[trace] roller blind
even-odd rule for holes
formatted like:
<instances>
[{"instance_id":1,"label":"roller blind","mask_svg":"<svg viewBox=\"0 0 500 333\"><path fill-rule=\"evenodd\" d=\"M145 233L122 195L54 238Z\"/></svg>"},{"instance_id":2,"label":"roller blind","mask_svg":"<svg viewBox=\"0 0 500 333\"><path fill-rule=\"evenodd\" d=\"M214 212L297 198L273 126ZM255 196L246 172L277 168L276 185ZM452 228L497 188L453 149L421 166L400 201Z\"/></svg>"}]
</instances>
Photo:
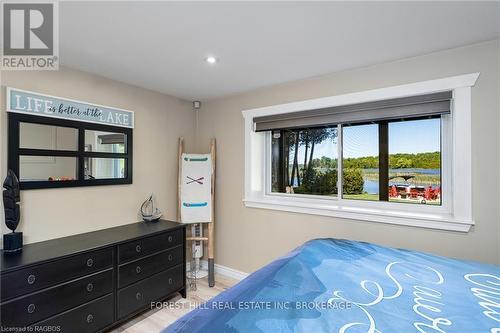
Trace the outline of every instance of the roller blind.
<instances>
[{"instance_id":1,"label":"roller blind","mask_svg":"<svg viewBox=\"0 0 500 333\"><path fill-rule=\"evenodd\" d=\"M125 142L125 135L123 134L109 134L105 135L99 135L98 138L100 139L100 143L103 144L124 144Z\"/></svg>"},{"instance_id":2,"label":"roller blind","mask_svg":"<svg viewBox=\"0 0 500 333\"><path fill-rule=\"evenodd\" d=\"M452 95L451 91L437 93L378 101L302 111L268 116L257 117L253 118L255 131L279 130L309 127L320 127L341 124L351 124L385 120L415 118L448 114L451 112L450 106Z\"/></svg>"}]
</instances>

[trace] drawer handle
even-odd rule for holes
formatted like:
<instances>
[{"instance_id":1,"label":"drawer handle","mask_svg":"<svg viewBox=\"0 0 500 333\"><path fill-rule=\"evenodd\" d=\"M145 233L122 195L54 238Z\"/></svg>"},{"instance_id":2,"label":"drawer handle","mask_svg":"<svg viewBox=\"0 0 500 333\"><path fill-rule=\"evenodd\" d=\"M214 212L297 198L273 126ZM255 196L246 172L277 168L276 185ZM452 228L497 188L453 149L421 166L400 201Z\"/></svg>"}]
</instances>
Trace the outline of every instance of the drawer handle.
<instances>
[{"instance_id":1,"label":"drawer handle","mask_svg":"<svg viewBox=\"0 0 500 333\"><path fill-rule=\"evenodd\" d=\"M27 312L30 314L34 313L34 312L36 308L34 304L29 304L27 308Z\"/></svg>"},{"instance_id":2,"label":"drawer handle","mask_svg":"<svg viewBox=\"0 0 500 333\"><path fill-rule=\"evenodd\" d=\"M172 261L173 257L172 258L172 254L169 254L168 259L170 261Z\"/></svg>"},{"instance_id":3,"label":"drawer handle","mask_svg":"<svg viewBox=\"0 0 500 333\"><path fill-rule=\"evenodd\" d=\"M86 263L88 267L92 267L94 263L93 259L89 258Z\"/></svg>"},{"instance_id":4,"label":"drawer handle","mask_svg":"<svg viewBox=\"0 0 500 333\"><path fill-rule=\"evenodd\" d=\"M143 295L139 292L137 293L136 294L136 300L141 300L142 296Z\"/></svg>"},{"instance_id":5,"label":"drawer handle","mask_svg":"<svg viewBox=\"0 0 500 333\"><path fill-rule=\"evenodd\" d=\"M168 282L170 286L173 282L172 277L171 279L170 277L168 281Z\"/></svg>"},{"instance_id":6,"label":"drawer handle","mask_svg":"<svg viewBox=\"0 0 500 333\"><path fill-rule=\"evenodd\" d=\"M92 314L89 314L86 319L87 321L87 323L92 323L94 318Z\"/></svg>"},{"instance_id":7,"label":"drawer handle","mask_svg":"<svg viewBox=\"0 0 500 333\"><path fill-rule=\"evenodd\" d=\"M139 245L137 245L135 249L137 253L140 253L141 251L141 246Z\"/></svg>"},{"instance_id":8,"label":"drawer handle","mask_svg":"<svg viewBox=\"0 0 500 333\"><path fill-rule=\"evenodd\" d=\"M141 273L141 267L139 266L136 267L136 272L137 274Z\"/></svg>"},{"instance_id":9,"label":"drawer handle","mask_svg":"<svg viewBox=\"0 0 500 333\"><path fill-rule=\"evenodd\" d=\"M168 236L168 242L172 242L173 238L172 236Z\"/></svg>"},{"instance_id":10,"label":"drawer handle","mask_svg":"<svg viewBox=\"0 0 500 333\"><path fill-rule=\"evenodd\" d=\"M36 279L35 275L31 274L30 274L27 279L28 284L32 285L35 281Z\"/></svg>"},{"instance_id":11,"label":"drawer handle","mask_svg":"<svg viewBox=\"0 0 500 333\"><path fill-rule=\"evenodd\" d=\"M86 288L88 292L91 292L93 289L93 284L91 283L89 283Z\"/></svg>"}]
</instances>

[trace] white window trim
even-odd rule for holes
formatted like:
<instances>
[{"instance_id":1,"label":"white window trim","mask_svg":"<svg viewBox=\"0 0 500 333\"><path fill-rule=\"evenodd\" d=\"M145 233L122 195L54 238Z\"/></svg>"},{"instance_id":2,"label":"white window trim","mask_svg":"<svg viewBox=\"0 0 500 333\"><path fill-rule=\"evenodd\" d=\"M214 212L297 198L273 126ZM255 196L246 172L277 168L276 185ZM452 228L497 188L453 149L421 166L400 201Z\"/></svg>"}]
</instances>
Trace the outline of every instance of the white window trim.
<instances>
[{"instance_id":1,"label":"white window trim","mask_svg":"<svg viewBox=\"0 0 500 333\"><path fill-rule=\"evenodd\" d=\"M245 189L243 201L247 207L276 210L376 222L464 232L468 232L474 223L472 212L471 130L471 88L477 82L480 72L463 75L402 85L347 94L271 106L242 111L245 124ZM443 154L450 154L442 160L450 164L443 167L443 179L449 179L444 190L449 193L442 206L432 206L401 204L396 203L347 200L337 200L293 195L268 193L267 189L269 168L267 155L269 142L266 133L253 131L253 118L257 117L337 106L426 94L450 90L453 92L452 115L444 127L451 126L451 142L446 143L450 135L443 135L443 147L449 147L448 152L444 149Z\"/></svg>"}]
</instances>

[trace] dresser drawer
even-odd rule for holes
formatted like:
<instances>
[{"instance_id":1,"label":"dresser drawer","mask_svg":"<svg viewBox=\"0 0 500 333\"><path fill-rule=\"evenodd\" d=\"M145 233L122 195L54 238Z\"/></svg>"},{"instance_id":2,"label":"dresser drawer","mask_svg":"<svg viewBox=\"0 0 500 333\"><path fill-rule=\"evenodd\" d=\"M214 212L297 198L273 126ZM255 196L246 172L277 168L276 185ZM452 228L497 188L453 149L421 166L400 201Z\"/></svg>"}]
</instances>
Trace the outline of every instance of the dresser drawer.
<instances>
[{"instance_id":1,"label":"dresser drawer","mask_svg":"<svg viewBox=\"0 0 500 333\"><path fill-rule=\"evenodd\" d=\"M145 258L130 262L119 267L118 280L118 287L121 288L135 282L159 272L177 265L183 263L184 257L184 250L182 245L171 249L145 257Z\"/></svg>"},{"instance_id":2,"label":"dresser drawer","mask_svg":"<svg viewBox=\"0 0 500 333\"><path fill-rule=\"evenodd\" d=\"M2 301L29 293L54 285L89 274L112 267L113 261L113 250L111 247L104 249L90 252L83 254L73 256L55 261L26 268L1 275L1 299Z\"/></svg>"},{"instance_id":3,"label":"dresser drawer","mask_svg":"<svg viewBox=\"0 0 500 333\"><path fill-rule=\"evenodd\" d=\"M65 312L38 323L37 323L32 326L33 332L47 332L47 329L53 327L57 329L53 332L69 333L76 332L80 333L95 332L104 328L112 324L114 320L114 299L113 294L108 294L108 295Z\"/></svg>"},{"instance_id":4,"label":"dresser drawer","mask_svg":"<svg viewBox=\"0 0 500 333\"><path fill-rule=\"evenodd\" d=\"M112 278L112 269L82 278L74 280L25 296L18 298L12 300L1 304L1 319L3 327L24 327L76 306L82 304L111 292L113 287Z\"/></svg>"},{"instance_id":5,"label":"dresser drawer","mask_svg":"<svg viewBox=\"0 0 500 333\"><path fill-rule=\"evenodd\" d=\"M183 276L183 265L179 265L166 271L163 271L129 286L118 291L118 318L121 319L139 310L144 309L150 309L150 302L162 299L180 288L184 285Z\"/></svg>"},{"instance_id":6,"label":"dresser drawer","mask_svg":"<svg viewBox=\"0 0 500 333\"><path fill-rule=\"evenodd\" d=\"M137 259L143 256L167 249L179 245L183 243L183 230L181 227L180 229L154 236L144 238L129 242L118 246L118 259L120 264L132 260Z\"/></svg>"}]
</instances>

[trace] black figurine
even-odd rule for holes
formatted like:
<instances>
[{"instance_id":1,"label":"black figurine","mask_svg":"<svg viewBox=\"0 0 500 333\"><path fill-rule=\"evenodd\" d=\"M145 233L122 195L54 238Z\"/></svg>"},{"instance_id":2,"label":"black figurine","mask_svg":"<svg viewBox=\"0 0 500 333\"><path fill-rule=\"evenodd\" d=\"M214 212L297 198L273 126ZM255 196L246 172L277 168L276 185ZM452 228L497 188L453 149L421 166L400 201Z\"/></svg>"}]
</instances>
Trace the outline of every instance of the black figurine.
<instances>
[{"instance_id":1,"label":"black figurine","mask_svg":"<svg viewBox=\"0 0 500 333\"><path fill-rule=\"evenodd\" d=\"M3 192L3 200L5 216L5 222L8 228L13 232L3 235L3 239L4 253L16 252L22 250L22 232L14 232L20 221L20 208L19 204L20 200L20 195L19 182L17 177L13 171L9 170L3 184L4 189Z\"/></svg>"}]
</instances>

